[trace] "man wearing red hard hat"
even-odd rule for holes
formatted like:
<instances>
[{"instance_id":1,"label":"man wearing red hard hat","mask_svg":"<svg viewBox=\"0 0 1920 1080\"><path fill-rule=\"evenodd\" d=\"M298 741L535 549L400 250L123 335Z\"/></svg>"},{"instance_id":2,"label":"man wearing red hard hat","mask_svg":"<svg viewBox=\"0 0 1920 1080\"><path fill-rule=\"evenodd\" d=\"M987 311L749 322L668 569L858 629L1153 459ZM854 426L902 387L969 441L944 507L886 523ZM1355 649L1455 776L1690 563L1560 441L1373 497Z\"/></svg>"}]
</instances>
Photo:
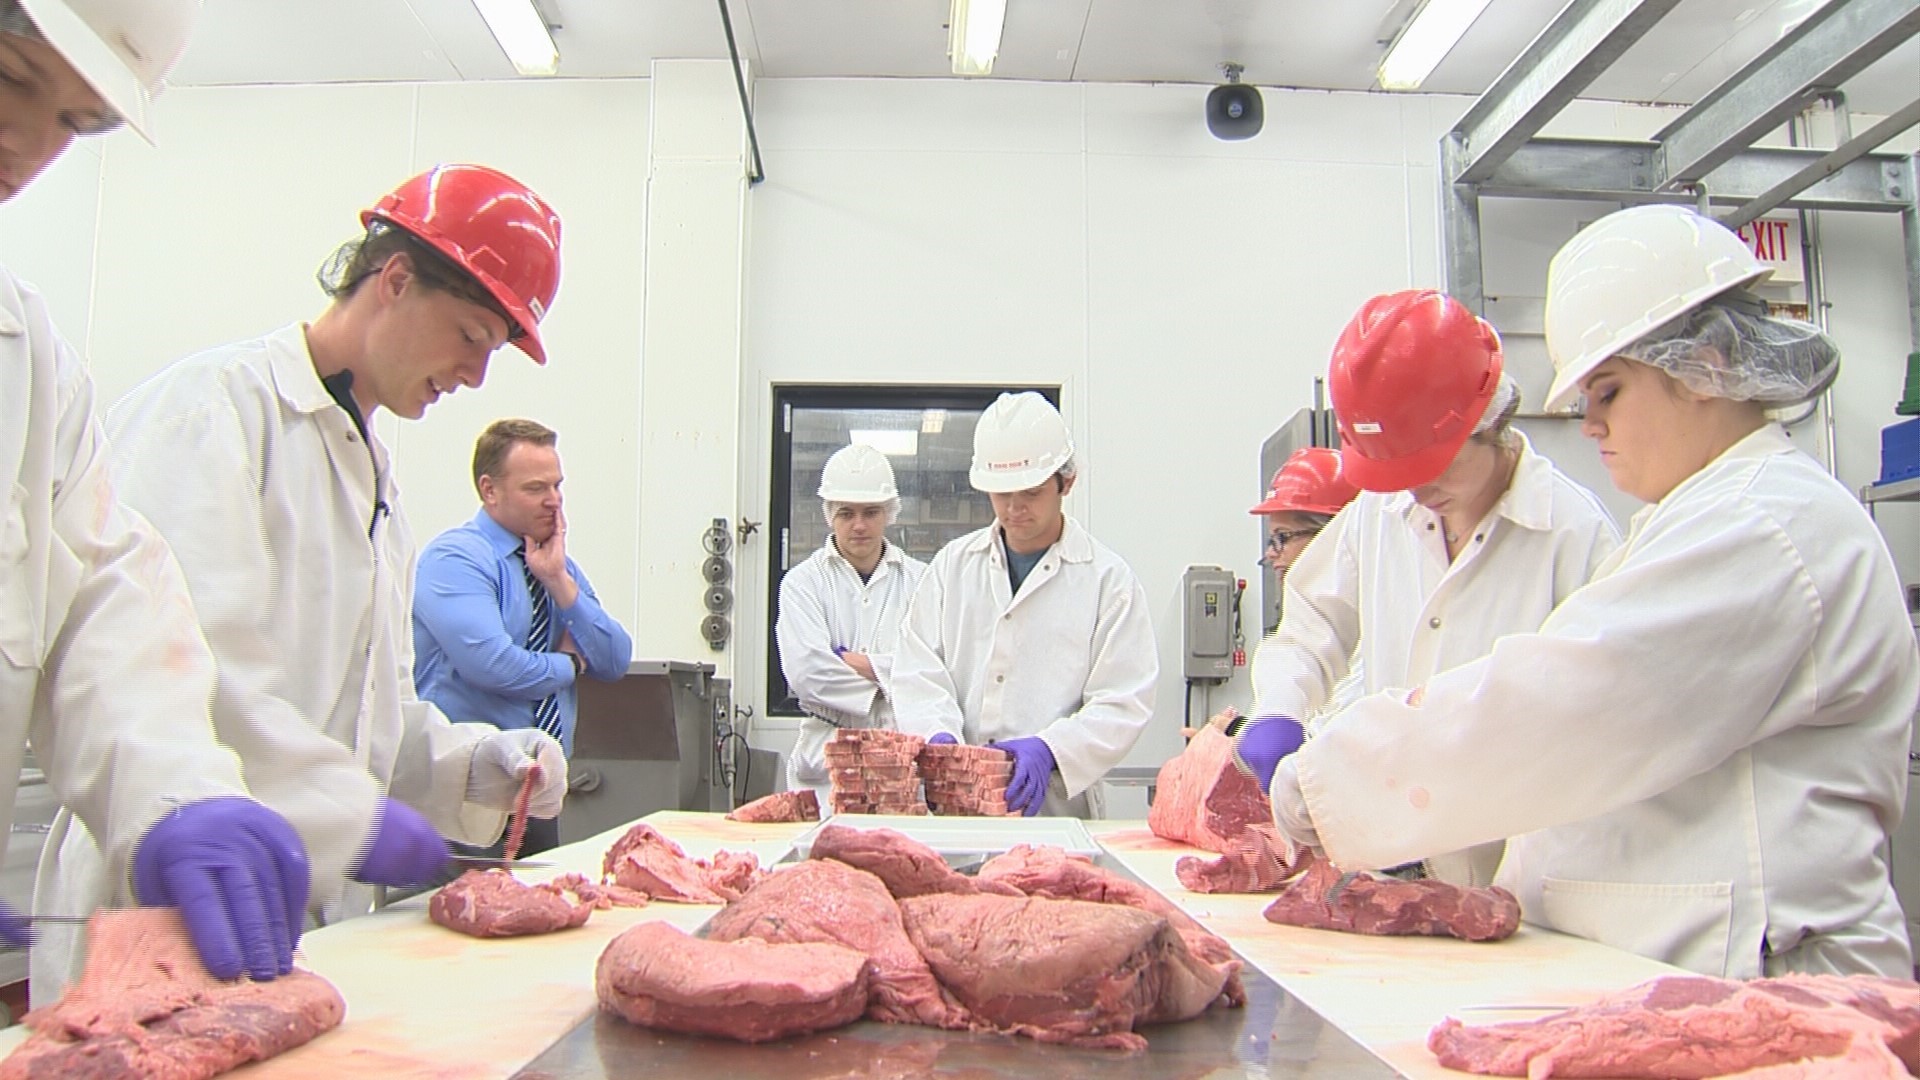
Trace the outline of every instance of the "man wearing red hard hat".
<instances>
[{"instance_id":1,"label":"man wearing red hard hat","mask_svg":"<svg viewBox=\"0 0 1920 1080\"><path fill-rule=\"evenodd\" d=\"M107 415L121 495L159 529L178 555L219 669L213 712L220 739L239 753L249 789L292 821L310 851L314 915L325 922L369 911L373 887L431 882L450 861L446 838L486 846L501 832L524 776L539 765L531 812L555 816L565 792L567 766L560 745L542 731L453 722L415 695L410 602L417 550L393 485L389 455L371 421L379 408L415 420L443 395L482 384L493 352L509 343L544 364L540 324L555 299L560 278L560 218L530 188L491 168L453 163L412 177L360 215L361 233L328 258L318 277L331 302L316 319L179 360L129 393ZM104 902L112 887L90 837L77 827L66 834L43 910L84 912ZM60 949L35 948L35 996L72 971L73 957Z\"/></svg>"},{"instance_id":2,"label":"man wearing red hard hat","mask_svg":"<svg viewBox=\"0 0 1920 1080\"><path fill-rule=\"evenodd\" d=\"M1619 534L1599 500L1540 456L1510 423L1518 405L1517 387L1503 372L1503 355L1496 331L1455 300L1433 290L1411 290L1374 297L1352 318L1334 347L1328 382L1340 440L1341 475L1364 490L1299 557L1286 577L1281 624L1256 653L1252 669L1258 719L1241 733L1239 753L1265 787L1281 759L1301 744L1302 720L1325 708L1338 681L1357 666L1365 694L1417 686L1435 672L1483 656L1503 634L1532 632L1619 544ZM1498 865L1500 843L1429 859L1429 873L1458 883L1487 884ZM1322 721L1327 729L1340 723L1337 712Z\"/></svg>"}]
</instances>

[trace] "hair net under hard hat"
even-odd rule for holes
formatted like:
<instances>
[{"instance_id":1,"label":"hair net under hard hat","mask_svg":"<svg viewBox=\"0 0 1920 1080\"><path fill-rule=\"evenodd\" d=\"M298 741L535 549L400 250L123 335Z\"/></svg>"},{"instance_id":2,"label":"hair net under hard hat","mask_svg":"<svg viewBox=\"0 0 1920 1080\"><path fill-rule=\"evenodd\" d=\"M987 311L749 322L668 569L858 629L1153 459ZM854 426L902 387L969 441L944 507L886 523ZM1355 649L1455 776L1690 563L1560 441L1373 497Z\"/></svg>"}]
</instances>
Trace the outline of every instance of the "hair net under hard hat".
<instances>
[{"instance_id":1,"label":"hair net under hard hat","mask_svg":"<svg viewBox=\"0 0 1920 1080\"><path fill-rule=\"evenodd\" d=\"M1802 403L1822 393L1837 377L1840 355L1836 344L1812 323L1766 315L1764 302L1749 293L1738 291L1723 295L1651 331L1647 336L1621 349L1618 355L1661 369L1700 394L1777 406Z\"/></svg>"},{"instance_id":2,"label":"hair net under hard hat","mask_svg":"<svg viewBox=\"0 0 1920 1080\"><path fill-rule=\"evenodd\" d=\"M1495 427L1508 412L1517 407L1519 392L1518 387L1514 380L1503 371L1494 393L1485 411L1471 434L1477 435L1482 434Z\"/></svg>"}]
</instances>

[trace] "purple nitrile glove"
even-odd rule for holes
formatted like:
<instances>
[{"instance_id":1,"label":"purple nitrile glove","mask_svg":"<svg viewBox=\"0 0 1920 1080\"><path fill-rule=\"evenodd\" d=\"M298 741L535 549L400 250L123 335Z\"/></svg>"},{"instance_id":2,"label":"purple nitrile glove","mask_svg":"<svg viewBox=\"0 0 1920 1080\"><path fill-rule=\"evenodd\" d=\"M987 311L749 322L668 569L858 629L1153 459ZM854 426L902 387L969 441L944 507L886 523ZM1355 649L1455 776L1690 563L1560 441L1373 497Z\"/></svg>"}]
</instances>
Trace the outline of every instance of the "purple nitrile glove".
<instances>
[{"instance_id":1,"label":"purple nitrile glove","mask_svg":"<svg viewBox=\"0 0 1920 1080\"><path fill-rule=\"evenodd\" d=\"M958 741L955 736L947 732L940 732L928 738L928 744L956 744Z\"/></svg>"},{"instance_id":2,"label":"purple nitrile glove","mask_svg":"<svg viewBox=\"0 0 1920 1080\"><path fill-rule=\"evenodd\" d=\"M310 868L304 845L290 824L276 812L251 799L237 796L213 798L181 805L155 824L137 844L132 859L133 894L142 905L178 907L189 935L209 973L228 981L244 973L261 982L292 971L292 952L299 939L310 886Z\"/></svg>"},{"instance_id":3,"label":"purple nitrile glove","mask_svg":"<svg viewBox=\"0 0 1920 1080\"><path fill-rule=\"evenodd\" d=\"M31 923L28 917L18 912L8 905L0 902L0 941L10 946L23 949L30 947L32 942Z\"/></svg>"},{"instance_id":4,"label":"purple nitrile glove","mask_svg":"<svg viewBox=\"0 0 1920 1080\"><path fill-rule=\"evenodd\" d=\"M1237 764L1257 781L1262 794L1269 794L1273 776L1282 759L1298 750L1304 742L1304 729L1298 721L1283 715L1261 716L1244 728L1236 739L1234 753Z\"/></svg>"},{"instance_id":5,"label":"purple nitrile glove","mask_svg":"<svg viewBox=\"0 0 1920 1080\"><path fill-rule=\"evenodd\" d=\"M1013 773L1005 795L1008 807L1019 811L1025 816L1036 816L1043 807L1050 776L1055 766L1055 758L1048 744L1039 737L1024 737L989 744L1006 753L1013 759Z\"/></svg>"},{"instance_id":6,"label":"purple nitrile glove","mask_svg":"<svg viewBox=\"0 0 1920 1080\"><path fill-rule=\"evenodd\" d=\"M351 874L352 879L363 884L408 887L432 882L447 866L451 855L450 846L424 816L405 804L384 796L380 802L374 830L363 856Z\"/></svg>"}]
</instances>

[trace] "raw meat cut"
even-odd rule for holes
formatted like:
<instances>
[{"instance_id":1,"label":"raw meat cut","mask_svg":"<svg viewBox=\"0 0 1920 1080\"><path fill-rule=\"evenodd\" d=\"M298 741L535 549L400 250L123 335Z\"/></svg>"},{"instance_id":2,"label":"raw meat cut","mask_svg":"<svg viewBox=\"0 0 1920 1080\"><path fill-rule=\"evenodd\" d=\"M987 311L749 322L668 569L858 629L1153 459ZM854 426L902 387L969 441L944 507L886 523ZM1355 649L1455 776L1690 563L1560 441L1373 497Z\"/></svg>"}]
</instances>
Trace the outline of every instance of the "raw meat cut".
<instances>
[{"instance_id":1,"label":"raw meat cut","mask_svg":"<svg viewBox=\"0 0 1920 1080\"><path fill-rule=\"evenodd\" d=\"M1146 1048L1146 1039L1132 1031L1135 1025L1194 1016L1219 995L1221 982L1195 986L1194 978L1212 969L1196 963L1165 919L1127 906L1076 901L977 895L934 894L900 902L908 935L943 986L981 1021L1042 1041L1134 1051Z\"/></svg>"},{"instance_id":2,"label":"raw meat cut","mask_svg":"<svg viewBox=\"0 0 1920 1080\"><path fill-rule=\"evenodd\" d=\"M1233 764L1233 739L1213 725L1204 726L1181 753L1164 764L1159 771L1147 822L1151 831L1158 836L1223 854L1231 852L1240 832L1248 826L1272 823L1271 811L1255 780Z\"/></svg>"},{"instance_id":3,"label":"raw meat cut","mask_svg":"<svg viewBox=\"0 0 1920 1080\"><path fill-rule=\"evenodd\" d=\"M898 905L876 876L835 860L809 860L772 874L712 918L705 927L705 936L718 942L750 937L773 943L825 942L843 945L867 956L873 964L868 1015L875 1020L951 1028L968 1027L966 1013L941 991L926 962L907 938Z\"/></svg>"},{"instance_id":4,"label":"raw meat cut","mask_svg":"<svg viewBox=\"0 0 1920 1080\"><path fill-rule=\"evenodd\" d=\"M916 757L924 742L920 738L887 729L866 728L837 730L823 750L830 769L831 799L835 813L927 814L926 804L922 797Z\"/></svg>"},{"instance_id":5,"label":"raw meat cut","mask_svg":"<svg viewBox=\"0 0 1920 1080\"><path fill-rule=\"evenodd\" d=\"M1175 866L1176 875L1185 889L1200 893L1257 893L1277 890L1291 877L1304 870L1312 856L1307 850L1299 850L1291 864L1285 853L1290 846L1272 825L1256 825L1243 830L1229 853L1212 860L1191 856L1180 857Z\"/></svg>"},{"instance_id":6,"label":"raw meat cut","mask_svg":"<svg viewBox=\"0 0 1920 1080\"><path fill-rule=\"evenodd\" d=\"M331 983L301 969L269 982L220 982L205 971L175 909L144 908L101 913L89 922L90 945L82 976L56 1005L30 1012L24 1021L34 1033L0 1064L0 1080L135 1080L200 1080L292 1049L339 1025L346 1005Z\"/></svg>"},{"instance_id":7,"label":"raw meat cut","mask_svg":"<svg viewBox=\"0 0 1920 1080\"><path fill-rule=\"evenodd\" d=\"M984 864L975 879L983 891L990 885L1009 886L1025 895L1129 906L1165 918L1196 957L1222 971L1221 993L1229 1007L1245 1003L1245 991L1238 974L1242 965L1227 944L1153 889L1096 865L1089 859L1053 846L1018 845Z\"/></svg>"},{"instance_id":8,"label":"raw meat cut","mask_svg":"<svg viewBox=\"0 0 1920 1080\"><path fill-rule=\"evenodd\" d=\"M681 847L646 823L636 824L609 849L603 861L603 879L662 901L696 903L723 903L738 897L762 875L755 854L720 851L710 861L690 859Z\"/></svg>"},{"instance_id":9,"label":"raw meat cut","mask_svg":"<svg viewBox=\"0 0 1920 1080\"><path fill-rule=\"evenodd\" d=\"M1017 888L967 877L952 869L936 851L892 829L861 829L829 823L820 828L812 844L811 858L836 860L876 875L896 899L939 893L970 894L985 891L1011 896L1023 895Z\"/></svg>"},{"instance_id":10,"label":"raw meat cut","mask_svg":"<svg viewBox=\"0 0 1920 1080\"><path fill-rule=\"evenodd\" d=\"M1268 921L1281 924L1373 935L1451 936L1471 941L1499 941L1516 932L1520 919L1520 904L1510 892L1498 887L1466 887L1430 879L1405 881L1362 874L1354 878L1329 905L1328 894L1343 876L1339 868L1318 859L1263 912Z\"/></svg>"},{"instance_id":11,"label":"raw meat cut","mask_svg":"<svg viewBox=\"0 0 1920 1080\"><path fill-rule=\"evenodd\" d=\"M509 824L503 854L506 861L511 862L517 859L524 840L528 819L531 794L535 786L542 779L542 768L536 764L527 770L516 797Z\"/></svg>"},{"instance_id":12,"label":"raw meat cut","mask_svg":"<svg viewBox=\"0 0 1920 1080\"><path fill-rule=\"evenodd\" d=\"M776 793L746 803L726 815L727 820L758 823L782 823L820 820L821 814L817 796L813 789L802 789Z\"/></svg>"},{"instance_id":13,"label":"raw meat cut","mask_svg":"<svg viewBox=\"0 0 1920 1080\"><path fill-rule=\"evenodd\" d=\"M945 815L1011 816L1004 796L1012 776L1012 761L1005 751L989 747L956 744L929 744L921 748L917 758L926 793L926 800L933 813Z\"/></svg>"},{"instance_id":14,"label":"raw meat cut","mask_svg":"<svg viewBox=\"0 0 1920 1080\"><path fill-rule=\"evenodd\" d=\"M603 952L596 966L596 994L603 1008L641 1027L721 1037L754 1043L843 1026L859 1018L867 1008L871 964L861 953L832 943L774 944L752 939L724 942L694 938L666 923L646 922L620 933Z\"/></svg>"},{"instance_id":15,"label":"raw meat cut","mask_svg":"<svg viewBox=\"0 0 1920 1080\"><path fill-rule=\"evenodd\" d=\"M561 889L523 884L503 869L469 871L434 894L429 903L429 915L433 922L473 937L507 937L545 933L584 925L594 908L592 902L568 900Z\"/></svg>"},{"instance_id":16,"label":"raw meat cut","mask_svg":"<svg viewBox=\"0 0 1920 1080\"><path fill-rule=\"evenodd\" d=\"M606 910L615 907L644 907L649 901L647 894L619 885L595 882L578 873L565 873L538 887L574 894L580 900L589 904L596 910Z\"/></svg>"},{"instance_id":17,"label":"raw meat cut","mask_svg":"<svg viewBox=\"0 0 1920 1080\"><path fill-rule=\"evenodd\" d=\"M1663 977L1581 1007L1531 1021L1468 1028L1450 1017L1431 1032L1427 1045L1444 1066L1483 1074L1532 1077L1703 1078L1738 1073L1743 1077L1831 1076L1904 1078L1920 1067L1920 984L1868 976L1789 976L1743 982L1695 976Z\"/></svg>"}]
</instances>

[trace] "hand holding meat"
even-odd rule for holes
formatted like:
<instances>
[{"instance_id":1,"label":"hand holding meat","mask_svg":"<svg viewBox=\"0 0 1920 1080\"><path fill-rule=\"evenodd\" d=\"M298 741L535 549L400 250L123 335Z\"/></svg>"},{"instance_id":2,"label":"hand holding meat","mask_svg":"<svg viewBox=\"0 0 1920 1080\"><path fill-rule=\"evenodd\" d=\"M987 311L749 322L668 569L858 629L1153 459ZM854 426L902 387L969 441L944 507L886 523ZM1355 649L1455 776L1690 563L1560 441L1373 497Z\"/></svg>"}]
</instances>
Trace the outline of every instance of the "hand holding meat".
<instances>
[{"instance_id":1,"label":"hand holding meat","mask_svg":"<svg viewBox=\"0 0 1920 1080\"><path fill-rule=\"evenodd\" d=\"M311 872L306 850L290 824L276 812L248 798L225 797L193 802L177 808L151 828L135 848L132 864L134 894L142 905L178 907L187 930L208 971L218 979L231 980L244 973L261 982L289 973L308 899Z\"/></svg>"},{"instance_id":2,"label":"hand holding meat","mask_svg":"<svg viewBox=\"0 0 1920 1080\"><path fill-rule=\"evenodd\" d=\"M1304 741L1304 729L1298 721L1286 716L1263 716L1243 729L1236 740L1235 751L1236 760L1258 783L1263 794L1269 793L1275 772L1283 758L1298 750Z\"/></svg>"},{"instance_id":3,"label":"hand holding meat","mask_svg":"<svg viewBox=\"0 0 1920 1080\"><path fill-rule=\"evenodd\" d=\"M561 812L567 788L567 764L561 745L546 733L530 728L503 730L487 736L476 747L470 767L466 793L467 801L505 812L511 812L525 775L537 766L539 775L529 802L529 813L536 818L554 818Z\"/></svg>"},{"instance_id":4,"label":"hand holding meat","mask_svg":"<svg viewBox=\"0 0 1920 1080\"><path fill-rule=\"evenodd\" d=\"M1044 806L1050 776L1055 766L1055 758L1048 744L1038 737L1024 737L991 744L1011 756L1015 765L1012 778L1006 790L1006 801L1009 809L1015 810L1026 816L1036 816Z\"/></svg>"},{"instance_id":5,"label":"hand holding meat","mask_svg":"<svg viewBox=\"0 0 1920 1080\"><path fill-rule=\"evenodd\" d=\"M353 872L352 879L363 884L407 887L430 883L447 866L451 853L448 843L422 815L405 804L384 797L380 800L378 817L365 854Z\"/></svg>"},{"instance_id":6,"label":"hand holding meat","mask_svg":"<svg viewBox=\"0 0 1920 1080\"><path fill-rule=\"evenodd\" d=\"M1275 823L1283 837L1298 849L1324 853L1299 783L1296 761L1290 759L1282 762L1274 774L1270 795Z\"/></svg>"}]
</instances>

